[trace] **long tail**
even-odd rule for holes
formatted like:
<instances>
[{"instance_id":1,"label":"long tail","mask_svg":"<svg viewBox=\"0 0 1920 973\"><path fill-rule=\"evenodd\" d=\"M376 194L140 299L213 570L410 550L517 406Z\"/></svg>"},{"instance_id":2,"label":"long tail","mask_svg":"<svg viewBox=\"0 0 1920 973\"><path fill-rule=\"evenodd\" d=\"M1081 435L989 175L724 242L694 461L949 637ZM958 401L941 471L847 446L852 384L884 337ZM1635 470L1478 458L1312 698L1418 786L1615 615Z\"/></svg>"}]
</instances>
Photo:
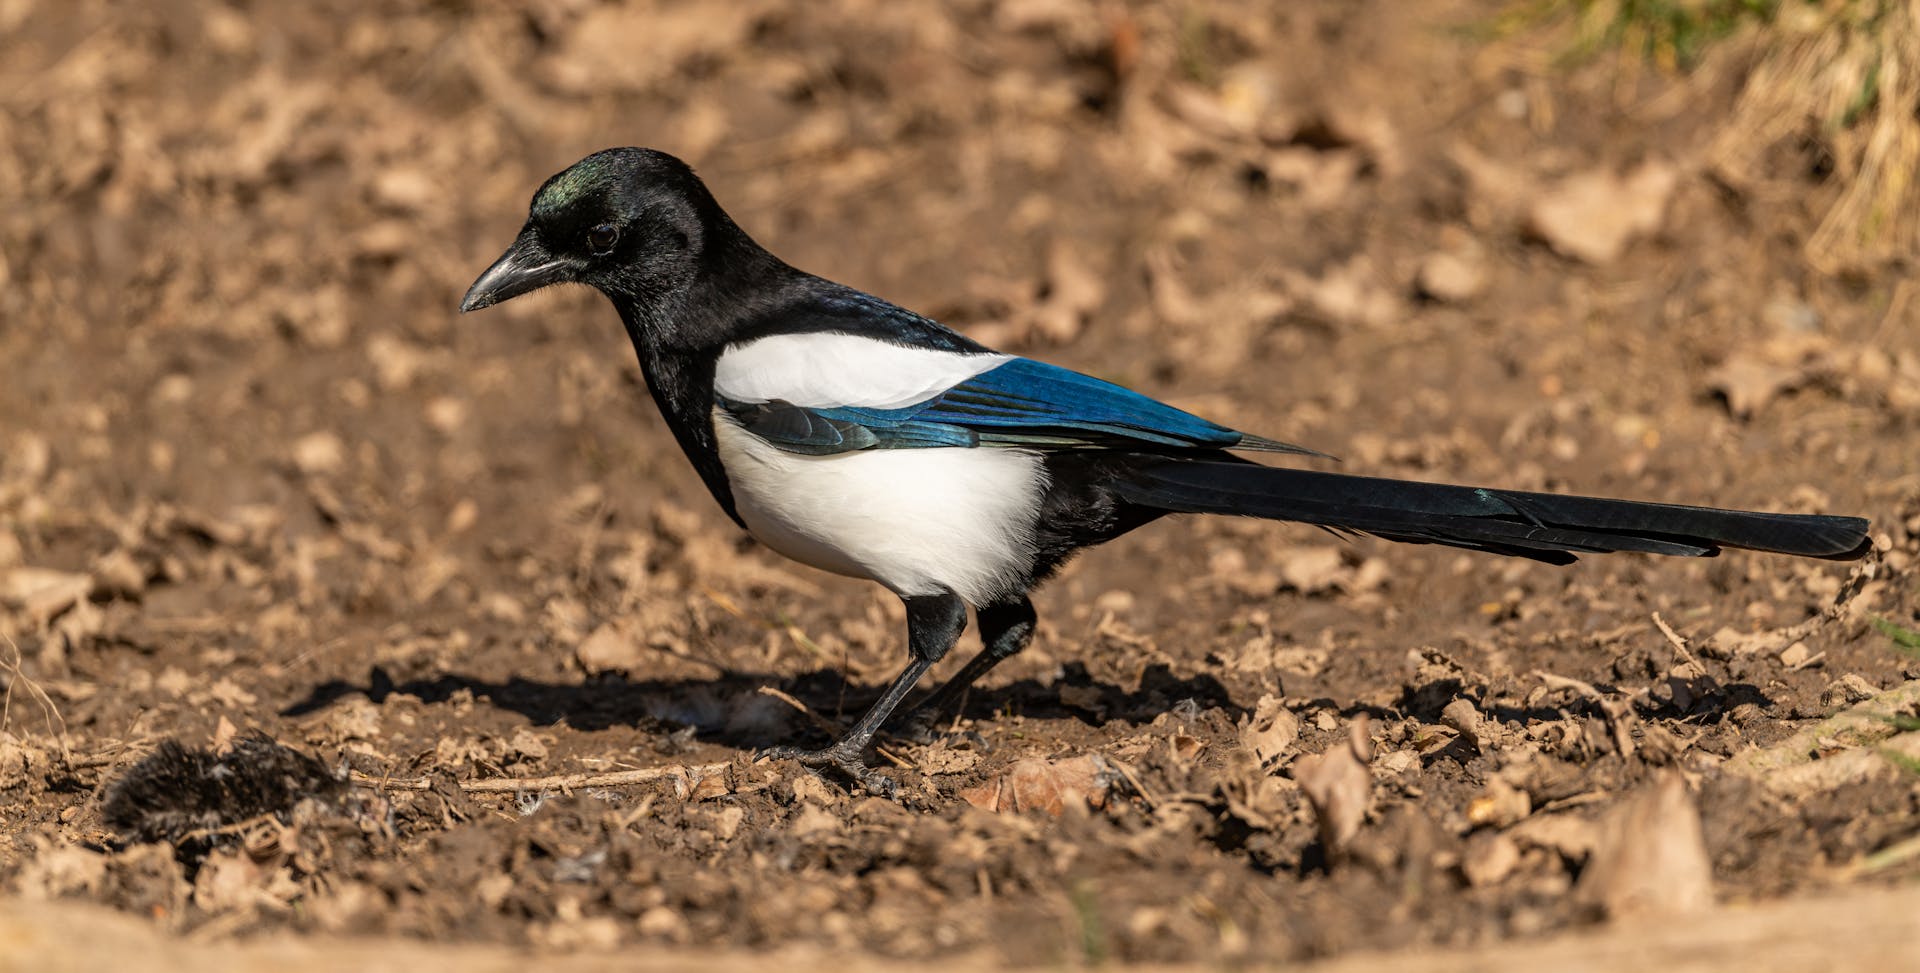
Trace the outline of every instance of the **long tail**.
<instances>
[{"instance_id":1,"label":"long tail","mask_svg":"<svg viewBox=\"0 0 1920 973\"><path fill-rule=\"evenodd\" d=\"M1233 514L1314 524L1337 531L1360 532L1402 542L1439 544L1564 564L1574 562L1576 554L1627 551L1679 556L1714 556L1723 546L1835 560L1858 559L1870 548L1867 519L1852 517L1769 513L1488 489L1216 461L1172 460L1143 463L1113 485L1120 498L1143 507L1177 513Z\"/></svg>"}]
</instances>

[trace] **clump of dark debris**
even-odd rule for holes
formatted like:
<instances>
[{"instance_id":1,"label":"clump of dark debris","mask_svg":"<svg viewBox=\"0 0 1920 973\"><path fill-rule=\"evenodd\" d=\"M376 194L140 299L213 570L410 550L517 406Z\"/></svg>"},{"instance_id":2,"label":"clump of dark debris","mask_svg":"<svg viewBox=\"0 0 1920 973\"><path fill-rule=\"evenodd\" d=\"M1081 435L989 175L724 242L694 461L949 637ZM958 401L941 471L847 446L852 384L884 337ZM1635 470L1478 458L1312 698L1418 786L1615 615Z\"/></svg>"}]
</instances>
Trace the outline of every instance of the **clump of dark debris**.
<instances>
[{"instance_id":1,"label":"clump of dark debris","mask_svg":"<svg viewBox=\"0 0 1920 973\"><path fill-rule=\"evenodd\" d=\"M108 787L101 805L102 820L125 841L180 844L197 839L210 839L225 829L270 816L286 821L300 801L311 799L336 807L346 803L353 789L347 778L313 756L282 745L261 734L241 738L224 752L184 746L169 739Z\"/></svg>"}]
</instances>

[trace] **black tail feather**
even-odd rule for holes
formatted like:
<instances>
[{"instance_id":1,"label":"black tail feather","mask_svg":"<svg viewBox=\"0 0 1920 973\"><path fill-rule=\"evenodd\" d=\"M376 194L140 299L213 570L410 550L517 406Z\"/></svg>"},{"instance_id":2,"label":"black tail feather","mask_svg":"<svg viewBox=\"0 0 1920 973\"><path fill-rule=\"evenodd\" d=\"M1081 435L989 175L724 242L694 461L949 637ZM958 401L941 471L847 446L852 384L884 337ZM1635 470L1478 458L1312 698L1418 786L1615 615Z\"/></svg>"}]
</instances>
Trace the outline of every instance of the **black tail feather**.
<instances>
[{"instance_id":1,"label":"black tail feather","mask_svg":"<svg viewBox=\"0 0 1920 973\"><path fill-rule=\"evenodd\" d=\"M1712 556L1727 547L1837 560L1858 559L1871 547L1866 519L1852 517L1767 513L1631 501L1498 490L1216 461L1154 461L1143 464L1114 486L1120 497L1133 504L1171 512L1245 515L1362 532L1402 542L1441 544L1563 564L1572 562L1577 554L1628 551L1680 556Z\"/></svg>"}]
</instances>

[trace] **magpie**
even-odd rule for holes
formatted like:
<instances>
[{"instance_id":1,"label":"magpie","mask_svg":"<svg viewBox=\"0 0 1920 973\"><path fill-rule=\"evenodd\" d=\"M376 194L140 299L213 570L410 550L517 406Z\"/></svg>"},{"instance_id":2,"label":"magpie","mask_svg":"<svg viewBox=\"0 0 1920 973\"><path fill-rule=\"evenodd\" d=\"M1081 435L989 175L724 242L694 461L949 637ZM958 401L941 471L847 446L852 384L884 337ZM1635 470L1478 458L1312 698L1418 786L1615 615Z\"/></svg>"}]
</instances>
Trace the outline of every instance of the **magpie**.
<instances>
[{"instance_id":1,"label":"magpie","mask_svg":"<svg viewBox=\"0 0 1920 973\"><path fill-rule=\"evenodd\" d=\"M515 241L469 288L459 309L472 312L551 285L576 282L597 288L616 307L665 423L724 513L761 543L796 562L885 585L906 605L908 664L841 740L817 752L784 746L759 753L840 771L876 789L886 784L865 767L866 747L917 682L956 644L972 607L984 648L912 711L936 715L991 668L1028 645L1037 619L1029 594L1074 554L1171 514L1226 514L1305 523L1334 531L1568 564L1579 554L1625 552L1704 557L1733 547L1836 560L1858 559L1871 547L1865 518L1752 512L1396 480L1265 465L1236 454L1323 456L1310 449L1232 429L1105 381L1051 364L994 351L924 316L788 265L755 242L732 220L688 165L669 154L638 147L595 152L541 185Z\"/></svg>"}]
</instances>

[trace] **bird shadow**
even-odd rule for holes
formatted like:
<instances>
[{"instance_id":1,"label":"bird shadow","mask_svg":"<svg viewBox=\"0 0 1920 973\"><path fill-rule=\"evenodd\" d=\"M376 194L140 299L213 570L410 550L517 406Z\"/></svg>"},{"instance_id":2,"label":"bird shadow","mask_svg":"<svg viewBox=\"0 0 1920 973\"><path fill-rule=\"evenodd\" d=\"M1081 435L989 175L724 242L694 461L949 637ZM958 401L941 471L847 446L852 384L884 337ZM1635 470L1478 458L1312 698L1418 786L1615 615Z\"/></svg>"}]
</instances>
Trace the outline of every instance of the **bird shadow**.
<instances>
[{"instance_id":1,"label":"bird shadow","mask_svg":"<svg viewBox=\"0 0 1920 973\"><path fill-rule=\"evenodd\" d=\"M764 687L777 688L821 715L847 725L880 695L881 687L855 684L835 669L817 669L797 676L748 671L723 673L709 678L632 679L609 672L577 682L552 682L515 677L499 681L456 672L398 680L376 665L363 683L334 678L312 686L305 697L281 710L280 716L293 718L317 713L348 697L361 696L377 704L396 694L413 697L428 705L443 704L461 695L522 716L538 726L565 725L588 732L623 727L668 734L689 729L697 740L752 749L793 741L796 714L789 704L761 692ZM972 689L961 704L964 715L985 720L1006 712L1039 719L1072 719L1095 727L1115 720L1145 724L1167 711L1221 709L1234 721L1248 713L1212 675L1179 676L1163 663L1147 667L1136 687L1128 688L1098 679L1080 662L1066 664L1051 680L1025 678L991 689Z\"/></svg>"}]
</instances>

